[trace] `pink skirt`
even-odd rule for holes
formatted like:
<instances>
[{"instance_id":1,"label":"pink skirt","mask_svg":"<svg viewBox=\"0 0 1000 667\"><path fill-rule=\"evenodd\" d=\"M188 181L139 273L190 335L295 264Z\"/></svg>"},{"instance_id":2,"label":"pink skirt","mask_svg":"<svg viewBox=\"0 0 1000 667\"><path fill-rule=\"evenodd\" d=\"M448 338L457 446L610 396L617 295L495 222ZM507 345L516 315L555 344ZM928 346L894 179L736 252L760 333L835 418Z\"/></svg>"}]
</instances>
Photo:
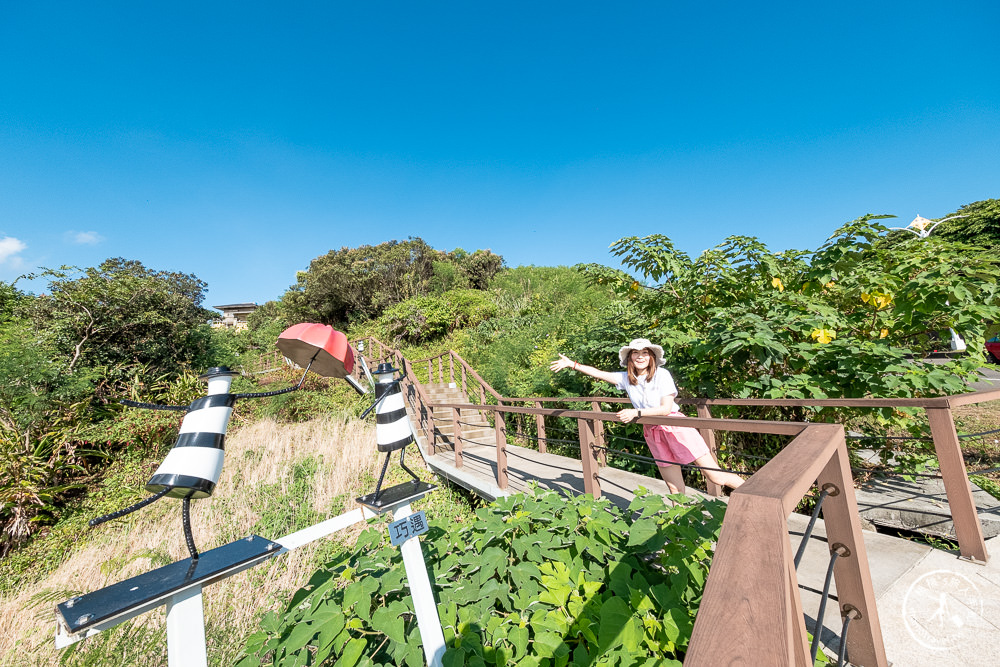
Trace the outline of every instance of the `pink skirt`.
<instances>
[{"instance_id":1,"label":"pink skirt","mask_svg":"<svg viewBox=\"0 0 1000 667\"><path fill-rule=\"evenodd\" d=\"M671 463L688 464L709 453L708 446L698 431L694 428L662 425L644 425L644 437L653 456L657 460L656 465L660 467L669 467ZM672 417L685 417L681 412L675 412L668 415Z\"/></svg>"}]
</instances>

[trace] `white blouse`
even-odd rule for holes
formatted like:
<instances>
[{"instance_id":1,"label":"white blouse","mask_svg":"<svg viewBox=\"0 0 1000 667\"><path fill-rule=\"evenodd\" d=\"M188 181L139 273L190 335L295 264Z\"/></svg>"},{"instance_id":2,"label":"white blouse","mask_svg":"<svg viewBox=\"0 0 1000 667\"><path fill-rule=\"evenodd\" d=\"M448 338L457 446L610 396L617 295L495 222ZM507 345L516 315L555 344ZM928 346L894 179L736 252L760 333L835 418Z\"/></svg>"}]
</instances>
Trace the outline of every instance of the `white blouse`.
<instances>
[{"instance_id":1,"label":"white blouse","mask_svg":"<svg viewBox=\"0 0 1000 667\"><path fill-rule=\"evenodd\" d=\"M625 391L634 407L639 410L659 407L664 396L677 395L677 389L670 372L660 366L655 372L652 380L647 381L644 375L637 378L637 384L633 385L629 383L627 371L617 372L619 379L616 385L617 388Z\"/></svg>"}]
</instances>

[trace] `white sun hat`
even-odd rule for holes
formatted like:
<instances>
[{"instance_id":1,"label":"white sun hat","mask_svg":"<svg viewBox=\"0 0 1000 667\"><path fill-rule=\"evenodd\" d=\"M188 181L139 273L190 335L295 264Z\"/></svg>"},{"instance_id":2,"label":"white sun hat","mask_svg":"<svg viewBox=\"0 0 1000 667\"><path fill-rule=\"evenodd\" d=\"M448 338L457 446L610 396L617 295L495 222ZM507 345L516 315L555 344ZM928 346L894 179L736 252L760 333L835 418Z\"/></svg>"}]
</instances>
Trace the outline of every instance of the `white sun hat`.
<instances>
[{"instance_id":1,"label":"white sun hat","mask_svg":"<svg viewBox=\"0 0 1000 667\"><path fill-rule=\"evenodd\" d=\"M656 366L662 366L665 362L663 348L644 338L633 339L628 345L622 347L619 352L620 365L627 368L627 359L632 350L640 350L647 349L653 352L656 362Z\"/></svg>"}]
</instances>

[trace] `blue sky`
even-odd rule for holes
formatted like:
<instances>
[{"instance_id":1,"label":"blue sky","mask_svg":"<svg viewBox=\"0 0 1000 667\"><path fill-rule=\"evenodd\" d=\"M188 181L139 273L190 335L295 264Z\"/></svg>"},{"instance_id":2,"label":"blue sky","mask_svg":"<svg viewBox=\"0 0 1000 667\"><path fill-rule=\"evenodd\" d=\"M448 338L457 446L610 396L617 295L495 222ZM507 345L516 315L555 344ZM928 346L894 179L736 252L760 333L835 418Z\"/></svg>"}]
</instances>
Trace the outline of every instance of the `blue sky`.
<instances>
[{"instance_id":1,"label":"blue sky","mask_svg":"<svg viewBox=\"0 0 1000 667\"><path fill-rule=\"evenodd\" d=\"M419 236L438 249L491 248L511 265L616 264L607 247L621 236L663 233L693 255L733 234L757 235L773 249L816 248L842 223L868 212L937 218L969 202L1000 196L1000 2L970 2L427 2L370 0L365 2L3 2L0 12L0 281L43 266L91 266L114 255L143 261L150 268L193 273L209 283L206 305L277 299L313 258L331 249Z\"/></svg>"}]
</instances>

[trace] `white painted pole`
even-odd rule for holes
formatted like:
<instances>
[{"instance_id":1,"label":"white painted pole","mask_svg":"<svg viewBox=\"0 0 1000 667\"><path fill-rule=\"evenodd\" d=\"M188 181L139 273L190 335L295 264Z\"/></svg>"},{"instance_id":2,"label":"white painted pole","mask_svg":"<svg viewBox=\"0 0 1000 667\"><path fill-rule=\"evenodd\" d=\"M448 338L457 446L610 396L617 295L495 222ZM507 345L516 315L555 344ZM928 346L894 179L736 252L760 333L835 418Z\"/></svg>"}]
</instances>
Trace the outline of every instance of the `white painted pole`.
<instances>
[{"instance_id":1,"label":"white painted pole","mask_svg":"<svg viewBox=\"0 0 1000 667\"><path fill-rule=\"evenodd\" d=\"M374 515L371 511L363 508L358 508L296 532L275 540L289 551L293 550L311 542L324 537L362 521Z\"/></svg>"},{"instance_id":2,"label":"white painted pole","mask_svg":"<svg viewBox=\"0 0 1000 667\"><path fill-rule=\"evenodd\" d=\"M403 542L400 546L422 642L426 663L431 667L441 667L445 648L443 634L420 542L418 535ZM413 514L408 503L393 510L393 519L397 520Z\"/></svg>"},{"instance_id":3,"label":"white painted pole","mask_svg":"<svg viewBox=\"0 0 1000 667\"><path fill-rule=\"evenodd\" d=\"M166 613L167 626L168 660L169 667L207 667L207 654L204 625L204 615L201 585L182 591L171 597L167 604Z\"/></svg>"}]
</instances>

